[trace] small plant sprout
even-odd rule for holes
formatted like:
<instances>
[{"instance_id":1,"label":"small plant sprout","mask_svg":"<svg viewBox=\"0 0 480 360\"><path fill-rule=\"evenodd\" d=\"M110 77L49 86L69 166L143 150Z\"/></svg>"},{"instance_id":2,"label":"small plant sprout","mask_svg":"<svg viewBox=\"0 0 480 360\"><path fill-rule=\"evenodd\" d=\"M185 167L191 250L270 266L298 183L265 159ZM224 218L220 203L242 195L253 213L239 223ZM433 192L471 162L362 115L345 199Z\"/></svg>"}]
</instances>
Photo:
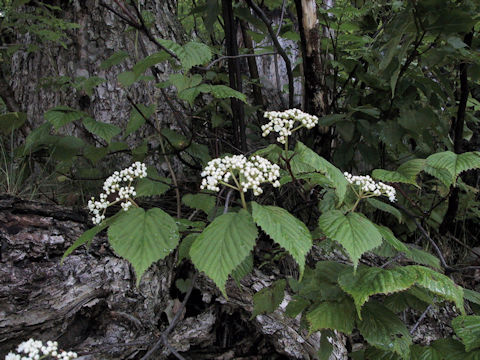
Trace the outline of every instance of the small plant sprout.
<instances>
[{"instance_id":1,"label":"small plant sprout","mask_svg":"<svg viewBox=\"0 0 480 360\"><path fill-rule=\"evenodd\" d=\"M273 131L278 134L277 141L280 143L285 144L285 148L288 149L288 137L295 131L304 127L308 129L311 129L317 125L319 117L305 113L297 109L290 109L282 112L272 111L264 113L264 117L270 120L267 124L263 124L261 128L263 132L261 136L265 137ZM300 123L299 125L295 123Z\"/></svg>"},{"instance_id":2,"label":"small plant sprout","mask_svg":"<svg viewBox=\"0 0 480 360\"><path fill-rule=\"evenodd\" d=\"M255 196L264 193L260 186L262 183L269 182L275 187L281 186L277 178L280 176L280 169L278 165L272 163L266 159L259 156L253 156L249 159L242 155L234 155L221 158L217 158L210 161L201 174L203 178L201 186L201 189L206 189L217 192L220 190L219 185L223 185L239 191L243 207L247 209L244 194L248 189L252 189ZM230 184L231 179L235 185Z\"/></svg>"},{"instance_id":3,"label":"small plant sprout","mask_svg":"<svg viewBox=\"0 0 480 360\"><path fill-rule=\"evenodd\" d=\"M54 341L49 341L45 344L38 340L30 339L27 341L23 342L18 345L17 349L17 353L10 352L6 355L5 360L29 360L52 359L68 360L77 358L77 354L74 352L58 351L58 343Z\"/></svg>"},{"instance_id":4,"label":"small plant sprout","mask_svg":"<svg viewBox=\"0 0 480 360\"><path fill-rule=\"evenodd\" d=\"M129 167L120 171L116 171L109 177L105 180L103 187L104 192L100 195L100 199L96 201L93 196L88 203L88 210L93 214L92 221L95 224L100 224L105 218L105 214L106 208L119 202L124 211L127 211L134 202L131 198L136 196L135 188L131 185L133 181L138 178L143 178L147 176L147 169L146 165L140 162L136 162ZM113 195L115 196L115 201L109 201L108 198Z\"/></svg>"},{"instance_id":5,"label":"small plant sprout","mask_svg":"<svg viewBox=\"0 0 480 360\"><path fill-rule=\"evenodd\" d=\"M382 182L375 182L369 175L363 176L359 176L353 175L347 172L344 172L344 175L347 180L352 186L353 191L354 191L358 198L355 204L352 209L353 212L361 199L378 196L387 196L390 202L396 202L396 191L393 187Z\"/></svg>"}]
</instances>

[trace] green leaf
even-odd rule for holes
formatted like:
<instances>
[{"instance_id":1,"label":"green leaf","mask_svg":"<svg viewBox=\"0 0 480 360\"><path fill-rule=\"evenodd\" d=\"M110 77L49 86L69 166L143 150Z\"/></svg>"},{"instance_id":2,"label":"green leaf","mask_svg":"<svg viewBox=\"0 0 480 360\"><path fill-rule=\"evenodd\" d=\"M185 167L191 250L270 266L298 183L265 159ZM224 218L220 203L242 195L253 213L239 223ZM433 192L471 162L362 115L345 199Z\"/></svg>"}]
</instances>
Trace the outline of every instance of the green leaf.
<instances>
[{"instance_id":1,"label":"green leaf","mask_svg":"<svg viewBox=\"0 0 480 360\"><path fill-rule=\"evenodd\" d=\"M347 298L343 298L340 302L330 301L323 302L316 306L305 315L309 324L309 333L312 333L318 330L328 329L337 330L346 334L351 334L353 330L355 319L355 308L353 302Z\"/></svg>"},{"instance_id":2,"label":"green leaf","mask_svg":"<svg viewBox=\"0 0 480 360\"><path fill-rule=\"evenodd\" d=\"M88 145L84 150L83 155L88 159L94 164L98 163L99 161L107 155L109 151L108 148L102 147L97 147L90 145Z\"/></svg>"},{"instance_id":3,"label":"green leaf","mask_svg":"<svg viewBox=\"0 0 480 360\"><path fill-rule=\"evenodd\" d=\"M144 115L147 119L154 114L155 110L155 105L153 104L149 106L145 106L144 104L136 104L141 113L138 112L137 108L133 107L132 108L129 120L125 132L125 137L138 130L146 121Z\"/></svg>"},{"instance_id":4,"label":"green leaf","mask_svg":"<svg viewBox=\"0 0 480 360\"><path fill-rule=\"evenodd\" d=\"M65 136L63 137L52 137L52 142L53 148L52 153L52 157L58 160L63 161L67 161L75 156L80 154L80 152L85 146L84 142L80 139L76 137L72 136Z\"/></svg>"},{"instance_id":5,"label":"green leaf","mask_svg":"<svg viewBox=\"0 0 480 360\"><path fill-rule=\"evenodd\" d=\"M475 304L480 305L480 294L479 292L464 288L463 290L464 294L464 298L469 301Z\"/></svg>"},{"instance_id":6,"label":"green leaf","mask_svg":"<svg viewBox=\"0 0 480 360\"><path fill-rule=\"evenodd\" d=\"M300 272L300 279L303 275L305 264L305 258L312 246L312 239L309 231L305 224L296 218L287 211L281 208L273 206L263 206L252 201L252 216L257 225L277 243L285 249L292 256L299 266Z\"/></svg>"},{"instance_id":7,"label":"green leaf","mask_svg":"<svg viewBox=\"0 0 480 360\"><path fill-rule=\"evenodd\" d=\"M128 53L125 51L121 50L112 54L110 57L101 63L100 68L104 70L109 68L122 62L125 58L129 57Z\"/></svg>"},{"instance_id":8,"label":"green leaf","mask_svg":"<svg viewBox=\"0 0 480 360\"><path fill-rule=\"evenodd\" d=\"M349 213L345 216L340 210L334 210L322 214L319 219L319 226L325 235L341 244L345 249L356 269L359 260L362 254L375 248L382 244L382 236L373 223L363 216L357 213Z\"/></svg>"},{"instance_id":9,"label":"green leaf","mask_svg":"<svg viewBox=\"0 0 480 360\"><path fill-rule=\"evenodd\" d=\"M359 318L362 319L361 314L361 309L364 303L368 300L370 296L378 294L391 294L405 290L413 286L416 280L416 272L404 267L398 267L391 269L386 269L370 267L361 267L355 275L351 269L343 272L339 278L339 284L342 289L350 295L354 300Z\"/></svg>"},{"instance_id":10,"label":"green leaf","mask_svg":"<svg viewBox=\"0 0 480 360\"><path fill-rule=\"evenodd\" d=\"M407 253L409 252L409 248L402 242L395 237L392 231L388 228L383 226L377 225L375 225L385 241L390 245L396 250L400 252Z\"/></svg>"},{"instance_id":11,"label":"green leaf","mask_svg":"<svg viewBox=\"0 0 480 360\"><path fill-rule=\"evenodd\" d=\"M50 131L52 126L50 122L45 122L45 123L36 128L29 133L25 141L25 148L24 153L26 153L31 150L34 146L46 143L46 141L49 137L50 135Z\"/></svg>"},{"instance_id":12,"label":"green leaf","mask_svg":"<svg viewBox=\"0 0 480 360\"><path fill-rule=\"evenodd\" d=\"M6 135L11 134L14 130L18 129L23 126L27 119L27 114L22 112L8 112L10 113L0 114L0 132Z\"/></svg>"},{"instance_id":13,"label":"green leaf","mask_svg":"<svg viewBox=\"0 0 480 360\"><path fill-rule=\"evenodd\" d=\"M182 46L170 40L162 39L157 39L161 44L176 54L180 60L182 67L185 71L189 70L194 66L203 64L211 60L212 54L210 48L206 45L202 43L196 42L190 42Z\"/></svg>"},{"instance_id":14,"label":"green leaf","mask_svg":"<svg viewBox=\"0 0 480 360\"><path fill-rule=\"evenodd\" d=\"M155 262L166 257L178 245L179 239L179 235L177 226L173 218L161 209L157 208L153 208L146 211L141 208L133 208L122 214L119 219L112 224L108 230L108 236L110 244L116 253L131 263L135 270L137 277L137 287L144 272Z\"/></svg>"},{"instance_id":15,"label":"green leaf","mask_svg":"<svg viewBox=\"0 0 480 360\"><path fill-rule=\"evenodd\" d=\"M298 141L295 148L295 154L294 161L299 161L312 169L312 171L317 171L325 175L332 183L332 187L334 187L340 204L343 202L345 196L348 183L341 171L322 157L314 152L309 148L299 141Z\"/></svg>"},{"instance_id":16,"label":"green leaf","mask_svg":"<svg viewBox=\"0 0 480 360\"><path fill-rule=\"evenodd\" d=\"M199 271L203 271L206 275L212 279L226 297L225 285L228 277L243 261L250 253L253 250L258 233L255 225L250 215L244 209L238 213L227 213L215 218L213 222L200 234L193 244L190 250L190 254L192 261Z\"/></svg>"},{"instance_id":17,"label":"green leaf","mask_svg":"<svg viewBox=\"0 0 480 360\"><path fill-rule=\"evenodd\" d=\"M195 209L201 210L208 215L215 206L216 200L215 196L210 195L206 194L187 194L182 197L182 202L189 207Z\"/></svg>"},{"instance_id":18,"label":"green leaf","mask_svg":"<svg viewBox=\"0 0 480 360\"><path fill-rule=\"evenodd\" d=\"M162 182L151 180L147 178L143 178L138 180L136 187L136 191L137 197L148 196L156 196L161 195L168 191L170 187Z\"/></svg>"},{"instance_id":19,"label":"green leaf","mask_svg":"<svg viewBox=\"0 0 480 360\"><path fill-rule=\"evenodd\" d=\"M263 289L253 295L253 299L254 307L252 315L252 318L254 318L258 315L270 313L274 312L284 299L284 295L286 284L286 279L280 279L275 282L269 287Z\"/></svg>"},{"instance_id":20,"label":"green leaf","mask_svg":"<svg viewBox=\"0 0 480 360\"><path fill-rule=\"evenodd\" d=\"M463 343L467 352L480 347L480 316L469 316L466 315L462 316L458 316L452 321L452 325L456 333Z\"/></svg>"},{"instance_id":21,"label":"green leaf","mask_svg":"<svg viewBox=\"0 0 480 360\"><path fill-rule=\"evenodd\" d=\"M404 359L409 359L410 353L410 347L412 340L407 328L397 316L387 308L378 302L372 301L364 306L362 310L362 321L357 322L358 328L361 334L368 343L380 349L394 352L399 355Z\"/></svg>"},{"instance_id":22,"label":"green leaf","mask_svg":"<svg viewBox=\"0 0 480 360\"><path fill-rule=\"evenodd\" d=\"M242 262L233 272L231 275L234 280L235 280L237 284L247 275L253 270L253 254L250 253Z\"/></svg>"},{"instance_id":23,"label":"green leaf","mask_svg":"<svg viewBox=\"0 0 480 360\"><path fill-rule=\"evenodd\" d=\"M466 171L472 169L476 169L480 168L480 152L468 152L458 155L450 151L445 151L447 152L437 153L430 156L426 159L426 164L430 167L436 170L447 170L451 177L451 183L455 184L456 179L461 172ZM440 179L447 185L449 184L442 179ZM431 174L435 176L435 174Z\"/></svg>"},{"instance_id":24,"label":"green leaf","mask_svg":"<svg viewBox=\"0 0 480 360\"><path fill-rule=\"evenodd\" d=\"M450 278L431 269L421 266L415 265L409 267L414 269L417 273L417 279L416 283L420 286L441 297L446 300L451 301L455 303L459 311L463 314L465 313L463 298L463 288L455 284Z\"/></svg>"},{"instance_id":25,"label":"green leaf","mask_svg":"<svg viewBox=\"0 0 480 360\"><path fill-rule=\"evenodd\" d=\"M177 266L184 259L190 259L190 255L189 252L192 245L195 240L198 236L199 234L195 233L191 233L186 236L181 242L178 248L178 257Z\"/></svg>"},{"instance_id":26,"label":"green leaf","mask_svg":"<svg viewBox=\"0 0 480 360\"><path fill-rule=\"evenodd\" d=\"M93 134L100 137L110 143L113 137L117 135L121 132L120 128L114 125L96 121L90 117L86 117L83 121L83 123L86 129Z\"/></svg>"},{"instance_id":27,"label":"green leaf","mask_svg":"<svg viewBox=\"0 0 480 360\"><path fill-rule=\"evenodd\" d=\"M310 301L307 300L299 296L294 296L293 298L288 304L285 310L286 315L292 318L294 318L303 311L310 305Z\"/></svg>"},{"instance_id":28,"label":"green leaf","mask_svg":"<svg viewBox=\"0 0 480 360\"><path fill-rule=\"evenodd\" d=\"M121 85L126 88L127 87L131 86L137 79L138 78L133 71L126 71L124 72L119 74L117 78Z\"/></svg>"},{"instance_id":29,"label":"green leaf","mask_svg":"<svg viewBox=\"0 0 480 360\"><path fill-rule=\"evenodd\" d=\"M231 88L227 86L223 85L211 85L209 89L209 90L215 98L223 99L228 98L235 98L245 103L247 103L246 95Z\"/></svg>"},{"instance_id":30,"label":"green leaf","mask_svg":"<svg viewBox=\"0 0 480 360\"><path fill-rule=\"evenodd\" d=\"M44 116L46 120L52 124L56 130L57 130L67 124L80 119L87 115L82 112L65 106L59 106L54 108L47 111Z\"/></svg>"},{"instance_id":31,"label":"green leaf","mask_svg":"<svg viewBox=\"0 0 480 360\"><path fill-rule=\"evenodd\" d=\"M416 248L413 246L409 246L409 251L404 254L411 260L419 264L426 265L435 269L439 270L441 269L440 260L435 256L431 254L426 251Z\"/></svg>"},{"instance_id":32,"label":"green leaf","mask_svg":"<svg viewBox=\"0 0 480 360\"><path fill-rule=\"evenodd\" d=\"M368 198L367 201L370 205L379 210L388 213L392 215L396 218L399 223L403 223L404 219L402 213L397 209L391 205L384 202L376 199L374 198Z\"/></svg>"},{"instance_id":33,"label":"green leaf","mask_svg":"<svg viewBox=\"0 0 480 360\"><path fill-rule=\"evenodd\" d=\"M424 169L425 163L425 159L413 159L404 163L395 171L389 171L381 169L377 169L373 170L372 175L375 179L380 180L386 182L398 182L402 183L411 184L418 187L416 180L416 176Z\"/></svg>"},{"instance_id":34,"label":"green leaf","mask_svg":"<svg viewBox=\"0 0 480 360\"><path fill-rule=\"evenodd\" d=\"M164 51L159 51L161 52L154 53L146 57L135 64L132 70L135 75L137 78L141 75L148 69L153 66L168 59L170 55Z\"/></svg>"}]
</instances>

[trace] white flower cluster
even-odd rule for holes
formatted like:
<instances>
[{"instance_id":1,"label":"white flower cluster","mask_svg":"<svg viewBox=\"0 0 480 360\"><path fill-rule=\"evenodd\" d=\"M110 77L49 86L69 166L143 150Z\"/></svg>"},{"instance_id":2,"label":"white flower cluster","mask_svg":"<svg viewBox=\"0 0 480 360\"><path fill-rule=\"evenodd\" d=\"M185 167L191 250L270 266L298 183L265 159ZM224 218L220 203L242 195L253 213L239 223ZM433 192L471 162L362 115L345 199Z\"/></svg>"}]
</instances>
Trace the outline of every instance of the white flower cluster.
<instances>
[{"instance_id":1,"label":"white flower cluster","mask_svg":"<svg viewBox=\"0 0 480 360\"><path fill-rule=\"evenodd\" d=\"M10 352L10 353L6 355L5 360L35 360L44 359L48 356L54 359L67 360L73 359L77 358L77 354L73 352L58 351L58 343L54 341L48 341L45 346L40 340L28 339L30 340L20 343L17 348L17 353Z\"/></svg>"},{"instance_id":2,"label":"white flower cluster","mask_svg":"<svg viewBox=\"0 0 480 360\"><path fill-rule=\"evenodd\" d=\"M270 119L269 123L261 126L263 132L261 136L265 137L273 131L278 133L277 141L285 145L288 136L292 134L295 122L299 122L302 124L298 127L305 127L308 129L315 127L318 122L318 117L316 116L305 113L297 109L291 109L281 112L273 111L264 113L264 117Z\"/></svg>"},{"instance_id":3,"label":"white flower cluster","mask_svg":"<svg viewBox=\"0 0 480 360\"><path fill-rule=\"evenodd\" d=\"M275 188L280 186L278 179L280 175L280 169L278 165L272 163L266 159L259 156L253 156L249 159L242 155L234 155L221 158L213 159L207 165L201 175L203 177L201 189L206 189L214 191L220 191L219 184L224 183L228 183L235 174L238 174L239 178L236 178L241 191L245 192L249 189L253 190L254 195L259 195L263 193L260 184L266 182L270 182Z\"/></svg>"},{"instance_id":4,"label":"white flower cluster","mask_svg":"<svg viewBox=\"0 0 480 360\"><path fill-rule=\"evenodd\" d=\"M92 221L95 224L100 224L105 218L105 209L114 203L121 201L121 206L126 212L132 204L129 198L136 196L135 188L131 184L134 179L139 178L143 178L147 176L147 168L145 164L140 162L136 162L129 167L120 171L116 171L109 177L105 180L103 187L104 193L100 194L100 198L97 202L93 196L88 203L88 209L93 214ZM116 194L115 201L109 202L108 197L112 194ZM122 183L127 183L127 186L121 186Z\"/></svg>"},{"instance_id":5,"label":"white flower cluster","mask_svg":"<svg viewBox=\"0 0 480 360\"><path fill-rule=\"evenodd\" d=\"M348 182L351 184L359 186L364 193L370 194L375 196L379 196L384 195L388 197L391 203L396 201L396 191L393 187L383 183L384 182L375 182L369 175L365 176L356 176L349 173L345 171L344 175Z\"/></svg>"}]
</instances>

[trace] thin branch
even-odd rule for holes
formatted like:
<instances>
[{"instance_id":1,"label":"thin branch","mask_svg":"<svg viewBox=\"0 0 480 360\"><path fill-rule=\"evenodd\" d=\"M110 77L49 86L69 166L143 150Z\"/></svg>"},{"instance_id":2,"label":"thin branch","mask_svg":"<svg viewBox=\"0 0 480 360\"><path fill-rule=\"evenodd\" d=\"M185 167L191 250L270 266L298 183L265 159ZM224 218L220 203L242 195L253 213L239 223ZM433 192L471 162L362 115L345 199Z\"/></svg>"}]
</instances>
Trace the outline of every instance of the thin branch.
<instances>
[{"instance_id":1,"label":"thin branch","mask_svg":"<svg viewBox=\"0 0 480 360\"><path fill-rule=\"evenodd\" d=\"M291 64L290 60L279 42L278 38L274 32L270 22L265 14L261 8L252 0L246 0L247 4L251 7L258 17L263 21L266 26L272 40L279 54L283 59L285 63L287 72L289 92L289 107L293 109L294 103L294 89L293 76Z\"/></svg>"},{"instance_id":2,"label":"thin branch","mask_svg":"<svg viewBox=\"0 0 480 360\"><path fill-rule=\"evenodd\" d=\"M267 52L269 53L255 54L241 54L233 56L222 56L218 58L211 62L208 66L203 69L208 70L209 70L216 64L221 61L225 59L232 59L248 57L258 57L260 56L275 55L279 53L275 52Z\"/></svg>"},{"instance_id":3,"label":"thin branch","mask_svg":"<svg viewBox=\"0 0 480 360\"><path fill-rule=\"evenodd\" d=\"M410 335L414 335L413 334L416 330L422 321L423 321L427 314L430 309L431 309L432 305L428 305L428 306L424 312L422 314L414 326L410 331Z\"/></svg>"},{"instance_id":4,"label":"thin branch","mask_svg":"<svg viewBox=\"0 0 480 360\"><path fill-rule=\"evenodd\" d=\"M159 348L163 343L177 358L182 359L181 355L177 352L169 345L167 337L177 324L184 309L189 299L193 289L198 273L195 273L193 277L189 288L179 308L174 317L169 325L162 333L159 340L156 343L141 359L142 360L146 360L150 358Z\"/></svg>"}]
</instances>

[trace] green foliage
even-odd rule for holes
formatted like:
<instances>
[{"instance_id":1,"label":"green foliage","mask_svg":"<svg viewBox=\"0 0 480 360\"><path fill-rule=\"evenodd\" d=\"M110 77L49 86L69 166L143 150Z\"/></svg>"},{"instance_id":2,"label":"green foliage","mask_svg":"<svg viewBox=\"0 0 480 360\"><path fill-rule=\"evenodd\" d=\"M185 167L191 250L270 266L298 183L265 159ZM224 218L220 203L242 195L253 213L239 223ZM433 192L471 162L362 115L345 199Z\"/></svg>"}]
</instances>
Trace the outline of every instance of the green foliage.
<instances>
[{"instance_id":1,"label":"green foliage","mask_svg":"<svg viewBox=\"0 0 480 360\"><path fill-rule=\"evenodd\" d=\"M472 350L480 347L480 316L469 316L465 315L463 316L459 316L452 321L452 325L456 333L459 337L465 346L465 350L468 352Z\"/></svg>"},{"instance_id":2,"label":"green foliage","mask_svg":"<svg viewBox=\"0 0 480 360\"><path fill-rule=\"evenodd\" d=\"M299 266L300 272L300 277L302 277L304 272L306 256L312 245L312 240L310 232L304 223L294 217L287 211L281 208L272 206L262 206L252 201L252 213L255 223L277 243L285 249L295 260Z\"/></svg>"},{"instance_id":3,"label":"green foliage","mask_svg":"<svg viewBox=\"0 0 480 360\"><path fill-rule=\"evenodd\" d=\"M252 318L262 314L274 312L276 309L284 299L284 293L286 285L286 280L282 279L277 281L270 286L259 291L253 296L254 310L253 308Z\"/></svg>"},{"instance_id":4,"label":"green foliage","mask_svg":"<svg viewBox=\"0 0 480 360\"><path fill-rule=\"evenodd\" d=\"M327 329L337 330L347 334L351 334L353 330L355 322L355 308L353 303L349 298L345 297L338 301L326 301L321 303L306 314L306 317L309 323L309 329L310 333L318 330Z\"/></svg>"},{"instance_id":5,"label":"green foliage","mask_svg":"<svg viewBox=\"0 0 480 360\"><path fill-rule=\"evenodd\" d=\"M215 197L207 194L187 194L182 197L182 202L191 208L201 210L208 215L215 206Z\"/></svg>"},{"instance_id":6,"label":"green foliage","mask_svg":"<svg viewBox=\"0 0 480 360\"><path fill-rule=\"evenodd\" d=\"M346 251L356 268L359 260L362 254L379 246L382 242L382 236L373 223L361 214L349 212L345 216L340 210L333 210L323 214L319 217L319 226L325 235L341 244Z\"/></svg>"},{"instance_id":7,"label":"green foliage","mask_svg":"<svg viewBox=\"0 0 480 360\"><path fill-rule=\"evenodd\" d=\"M179 235L177 226L172 218L162 210L158 208L154 208L147 211L140 208L134 208L120 215L118 219L108 228L108 235L110 244L116 253L130 262L135 270L137 278L137 287L140 282L143 273L155 262L164 258L173 251L178 244L179 240Z\"/></svg>"},{"instance_id":8,"label":"green foliage","mask_svg":"<svg viewBox=\"0 0 480 360\"><path fill-rule=\"evenodd\" d=\"M226 213L214 219L196 239L190 249L190 256L197 269L203 272L212 279L226 297L225 284L229 275L235 270L250 253L253 249L258 232L250 214L243 210L238 213Z\"/></svg>"}]
</instances>

